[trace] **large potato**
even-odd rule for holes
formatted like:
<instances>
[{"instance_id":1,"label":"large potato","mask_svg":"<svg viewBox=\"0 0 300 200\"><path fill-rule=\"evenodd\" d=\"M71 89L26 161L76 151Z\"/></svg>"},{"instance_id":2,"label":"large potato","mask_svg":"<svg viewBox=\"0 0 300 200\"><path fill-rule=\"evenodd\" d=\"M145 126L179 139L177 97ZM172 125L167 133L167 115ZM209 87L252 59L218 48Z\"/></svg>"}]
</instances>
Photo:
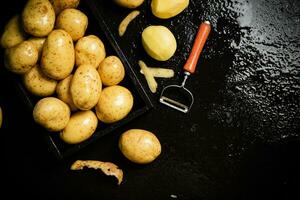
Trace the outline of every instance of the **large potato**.
<instances>
[{"instance_id":1,"label":"large potato","mask_svg":"<svg viewBox=\"0 0 300 200\"><path fill-rule=\"evenodd\" d=\"M116 85L122 81L125 75L125 70L123 65L119 58L115 56L110 56L106 58L100 63L98 70L103 85L108 86Z\"/></svg>"},{"instance_id":2,"label":"large potato","mask_svg":"<svg viewBox=\"0 0 300 200\"><path fill-rule=\"evenodd\" d=\"M48 36L44 44L42 54L41 63L41 67L44 73L49 77L54 79L59 80L63 79L70 75L73 69L75 61L75 54L74 50L73 41L70 35L66 31L59 29L52 31Z\"/></svg>"},{"instance_id":3,"label":"large potato","mask_svg":"<svg viewBox=\"0 0 300 200\"><path fill-rule=\"evenodd\" d=\"M53 8L51 4L48 0L28 0L28 1L23 10L22 15L22 19L23 25L25 32L37 37L42 37L46 36L51 32L54 27L55 19L55 13Z\"/></svg>"},{"instance_id":4,"label":"large potato","mask_svg":"<svg viewBox=\"0 0 300 200\"><path fill-rule=\"evenodd\" d=\"M157 17L163 19L167 19L175 16L182 12L189 4L189 0L152 0L151 5L152 13Z\"/></svg>"},{"instance_id":5,"label":"large potato","mask_svg":"<svg viewBox=\"0 0 300 200\"><path fill-rule=\"evenodd\" d=\"M23 74L30 70L37 62L38 60L38 51L34 45L34 44L28 41L24 41L19 44L18 45L8 49L6 49L5 54L5 65L7 69L14 73L21 74Z\"/></svg>"},{"instance_id":6,"label":"large potato","mask_svg":"<svg viewBox=\"0 0 300 200\"><path fill-rule=\"evenodd\" d=\"M161 26L149 26L143 31L142 36L142 43L144 48L148 54L149 55L153 58L159 61L165 61L171 58L174 54L177 48L177 43L175 38L173 34L167 27Z\"/></svg>"},{"instance_id":7,"label":"large potato","mask_svg":"<svg viewBox=\"0 0 300 200\"><path fill-rule=\"evenodd\" d=\"M96 113L99 120L105 123L113 123L118 121L126 117L131 110L133 106L133 97L130 91L126 88L122 86L109 86L104 89L101 93L98 104L96 106Z\"/></svg>"},{"instance_id":8,"label":"large potato","mask_svg":"<svg viewBox=\"0 0 300 200\"><path fill-rule=\"evenodd\" d=\"M69 75L68 77L60 81L57 85L56 89L57 97L64 102L68 104L72 112L73 111L78 110L74 104L71 94L70 90L70 86L73 76L74 75Z\"/></svg>"},{"instance_id":9,"label":"large potato","mask_svg":"<svg viewBox=\"0 0 300 200\"><path fill-rule=\"evenodd\" d=\"M135 8L141 5L144 1L145 0L114 0L117 4L123 7L130 8Z\"/></svg>"},{"instance_id":10,"label":"large potato","mask_svg":"<svg viewBox=\"0 0 300 200\"><path fill-rule=\"evenodd\" d=\"M89 35L82 38L78 40L75 46L76 63L76 67L77 66L84 64L89 64L97 68L101 62L106 57L106 53L105 48L103 43L97 36L93 35Z\"/></svg>"},{"instance_id":11,"label":"large potato","mask_svg":"<svg viewBox=\"0 0 300 200\"><path fill-rule=\"evenodd\" d=\"M50 0L51 4L52 4L56 14L58 14L63 10L69 8L77 8L78 4L79 6L80 0Z\"/></svg>"},{"instance_id":12,"label":"large potato","mask_svg":"<svg viewBox=\"0 0 300 200\"><path fill-rule=\"evenodd\" d=\"M32 37L27 40L34 44L38 51L38 58L40 59L42 54L43 46L46 39L45 37Z\"/></svg>"},{"instance_id":13,"label":"large potato","mask_svg":"<svg viewBox=\"0 0 300 200\"><path fill-rule=\"evenodd\" d=\"M58 16L56 22L56 28L58 29L62 29L68 32L74 41L76 41L84 36L86 30L88 25L88 19L86 15L82 12L76 9L64 9Z\"/></svg>"},{"instance_id":14,"label":"large potato","mask_svg":"<svg viewBox=\"0 0 300 200\"><path fill-rule=\"evenodd\" d=\"M160 155L161 151L161 145L159 141L156 136L152 133L148 131L139 129L131 129L122 134L119 140L119 147L124 156L134 163L142 164L146 164L149 163L153 161Z\"/></svg>"},{"instance_id":15,"label":"large potato","mask_svg":"<svg viewBox=\"0 0 300 200\"><path fill-rule=\"evenodd\" d=\"M67 125L68 122L70 118L70 110L67 104L66 104L62 101L54 97L47 97L38 101L33 110L33 117L36 123L37 123L45 128L49 131L54 132L63 130Z\"/></svg>"},{"instance_id":16,"label":"large potato","mask_svg":"<svg viewBox=\"0 0 300 200\"><path fill-rule=\"evenodd\" d=\"M69 144L76 144L84 141L91 137L93 133L94 133L96 129L98 124L98 120L96 116L93 112L89 110L90 111L79 111L71 116L71 117L66 127L62 130L60 134L60 138L65 142Z\"/></svg>"},{"instance_id":17,"label":"large potato","mask_svg":"<svg viewBox=\"0 0 300 200\"><path fill-rule=\"evenodd\" d=\"M89 65L80 65L75 72L71 82L70 89L71 95L75 106L80 109L83 110L89 110L95 106L98 102L101 93L102 87L102 85L100 77L97 71L93 66Z\"/></svg>"},{"instance_id":18,"label":"large potato","mask_svg":"<svg viewBox=\"0 0 300 200\"><path fill-rule=\"evenodd\" d=\"M1 46L4 48L10 48L22 42L26 39L26 34L23 29L21 19L19 15L15 15L17 16L12 17L6 25L4 29L4 31L1 37Z\"/></svg>"},{"instance_id":19,"label":"large potato","mask_svg":"<svg viewBox=\"0 0 300 200\"><path fill-rule=\"evenodd\" d=\"M23 79L24 84L28 91L37 96L41 96L44 97L52 95L55 91L57 83L57 81L52 79L51 79L45 75L43 73L38 65L34 66L36 67L31 68L28 72L24 74Z\"/></svg>"}]
</instances>

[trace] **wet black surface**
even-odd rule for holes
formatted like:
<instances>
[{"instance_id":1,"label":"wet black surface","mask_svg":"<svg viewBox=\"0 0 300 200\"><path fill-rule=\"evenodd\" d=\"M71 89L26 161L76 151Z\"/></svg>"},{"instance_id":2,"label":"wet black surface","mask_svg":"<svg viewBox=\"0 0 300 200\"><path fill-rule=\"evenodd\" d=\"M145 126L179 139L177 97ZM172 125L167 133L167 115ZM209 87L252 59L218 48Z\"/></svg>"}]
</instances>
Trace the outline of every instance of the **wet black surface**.
<instances>
[{"instance_id":1,"label":"wet black surface","mask_svg":"<svg viewBox=\"0 0 300 200\"><path fill-rule=\"evenodd\" d=\"M197 72L188 81L187 86L195 96L195 103L190 113L186 115L177 112L157 103L159 94L153 95L149 93L155 105L155 109L90 146L79 153L59 163L55 162L51 157L39 134L38 129L31 119L31 115L26 112L13 90L7 91L10 79L1 75L1 103L5 115L3 133L3 142L5 165L1 175L5 175L6 188L20 191L25 196L48 197L54 199L64 198L81 199L172 199L171 195L175 195L180 199L299 199L299 189L300 162L299 158L300 148L299 130L300 124L300 2L296 0L238 1L221 0L209 1L191 0L189 8L180 15L170 20L158 20L151 15L148 1L139 9L143 12L131 25L122 39L117 36L118 24L129 11L115 6L103 0L98 2L100 12L105 16L111 30L129 62L135 69L138 75L137 59L143 59L149 66L165 66L173 68L176 72L176 78L169 80L158 79L160 93L163 86L180 82L182 77L181 70L190 50L197 27L201 21L208 20L212 23L212 31L198 64ZM142 128L155 132L162 144L162 154L153 164L140 166L129 163L118 151L117 144L119 134L130 128ZM178 43L178 51L170 61L163 63L152 60L144 53L140 41L140 33L148 24L162 24L167 26L173 31ZM114 162L124 169L125 179L121 186L116 186L116 180L91 170L72 172L68 168L75 159L95 159ZM8 15L1 15L1 29L9 17L15 10L12 6L5 10ZM141 82L146 85L142 75L139 75ZM23 124L20 132L19 124Z\"/></svg>"}]
</instances>

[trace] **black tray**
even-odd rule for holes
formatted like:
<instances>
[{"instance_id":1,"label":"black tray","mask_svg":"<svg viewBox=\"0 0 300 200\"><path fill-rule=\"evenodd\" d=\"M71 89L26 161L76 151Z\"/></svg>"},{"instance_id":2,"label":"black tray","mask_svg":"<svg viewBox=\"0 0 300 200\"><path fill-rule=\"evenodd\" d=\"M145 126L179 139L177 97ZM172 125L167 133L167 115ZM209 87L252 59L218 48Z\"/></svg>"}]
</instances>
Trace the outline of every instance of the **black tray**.
<instances>
[{"instance_id":1,"label":"black tray","mask_svg":"<svg viewBox=\"0 0 300 200\"><path fill-rule=\"evenodd\" d=\"M143 114L153 107L152 103L143 88L134 71L113 36L104 20L102 15L97 10L94 6L93 1L81 1L78 9L85 13L88 17L89 23L85 36L92 34L98 36L103 42L105 46L107 55L116 55L121 59L125 67L126 75L124 80L119 84L126 87L132 92L134 99L134 104L131 112L125 118L118 122L111 124L106 124L102 123L97 128L96 132L87 140L79 144L71 145L64 143L59 137L59 133L52 133L45 130L45 129L40 126L41 132L45 133L45 139L57 159L62 159L72 154L77 152L91 143L112 132L117 128L124 125L139 116ZM13 74L12 78L15 84L19 97L24 103L26 106L28 111L32 112L35 103L41 98L31 95L22 84L21 78Z\"/></svg>"}]
</instances>

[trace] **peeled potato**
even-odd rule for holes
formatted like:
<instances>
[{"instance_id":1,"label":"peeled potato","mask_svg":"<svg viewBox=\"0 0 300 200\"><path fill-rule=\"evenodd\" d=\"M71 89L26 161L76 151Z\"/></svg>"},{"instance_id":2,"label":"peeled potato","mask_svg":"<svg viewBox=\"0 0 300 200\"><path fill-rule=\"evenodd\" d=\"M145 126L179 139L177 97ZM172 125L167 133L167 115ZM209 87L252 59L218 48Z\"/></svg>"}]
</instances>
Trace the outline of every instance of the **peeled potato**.
<instances>
[{"instance_id":1,"label":"peeled potato","mask_svg":"<svg viewBox=\"0 0 300 200\"><path fill-rule=\"evenodd\" d=\"M144 1L145 0L114 0L116 4L117 4L123 7L130 8L135 8L141 5Z\"/></svg>"},{"instance_id":2,"label":"peeled potato","mask_svg":"<svg viewBox=\"0 0 300 200\"><path fill-rule=\"evenodd\" d=\"M122 134L119 140L119 147L124 156L134 163L142 164L146 164L149 163L153 161L160 155L161 151L161 145L159 141L156 136L152 133L148 131L139 129L131 129Z\"/></svg>"},{"instance_id":3,"label":"peeled potato","mask_svg":"<svg viewBox=\"0 0 300 200\"><path fill-rule=\"evenodd\" d=\"M161 26L149 26L143 31L142 36L142 43L144 48L148 54L149 55L153 58L159 61L165 61L171 58L174 54L177 48L177 43L175 38L173 34L167 27Z\"/></svg>"},{"instance_id":4,"label":"peeled potato","mask_svg":"<svg viewBox=\"0 0 300 200\"><path fill-rule=\"evenodd\" d=\"M189 0L152 0L151 5L152 13L157 17L163 19L167 19L175 16L182 12L189 4Z\"/></svg>"},{"instance_id":5,"label":"peeled potato","mask_svg":"<svg viewBox=\"0 0 300 200\"><path fill-rule=\"evenodd\" d=\"M109 56L102 61L99 66L98 71L102 81L103 85L108 86L116 85L122 81L125 75L125 70L123 65L119 58L115 56Z\"/></svg>"}]
</instances>

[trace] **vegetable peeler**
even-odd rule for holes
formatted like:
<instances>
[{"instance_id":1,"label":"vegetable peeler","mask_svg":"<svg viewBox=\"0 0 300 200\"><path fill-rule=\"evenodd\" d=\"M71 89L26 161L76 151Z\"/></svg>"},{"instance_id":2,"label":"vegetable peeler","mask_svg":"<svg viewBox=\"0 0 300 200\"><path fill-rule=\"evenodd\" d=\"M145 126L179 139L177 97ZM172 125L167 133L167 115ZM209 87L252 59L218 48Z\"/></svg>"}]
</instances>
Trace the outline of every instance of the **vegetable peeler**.
<instances>
[{"instance_id":1,"label":"vegetable peeler","mask_svg":"<svg viewBox=\"0 0 300 200\"><path fill-rule=\"evenodd\" d=\"M194 73L197 65L198 60L211 29L211 25L209 21L204 21L199 27L198 31L192 50L186 63L184 66L184 78L181 84L182 85L170 85L165 87L162 91L159 99L160 103L161 103L179 111L186 113L190 110L193 104L194 100L193 94L185 87L186 82L189 76ZM168 97L168 93L173 91L174 92L176 96L176 101L174 98ZM182 101L186 101L187 98L189 102L189 104L183 104ZM181 94L181 96L180 100L178 100L179 94Z\"/></svg>"}]
</instances>

